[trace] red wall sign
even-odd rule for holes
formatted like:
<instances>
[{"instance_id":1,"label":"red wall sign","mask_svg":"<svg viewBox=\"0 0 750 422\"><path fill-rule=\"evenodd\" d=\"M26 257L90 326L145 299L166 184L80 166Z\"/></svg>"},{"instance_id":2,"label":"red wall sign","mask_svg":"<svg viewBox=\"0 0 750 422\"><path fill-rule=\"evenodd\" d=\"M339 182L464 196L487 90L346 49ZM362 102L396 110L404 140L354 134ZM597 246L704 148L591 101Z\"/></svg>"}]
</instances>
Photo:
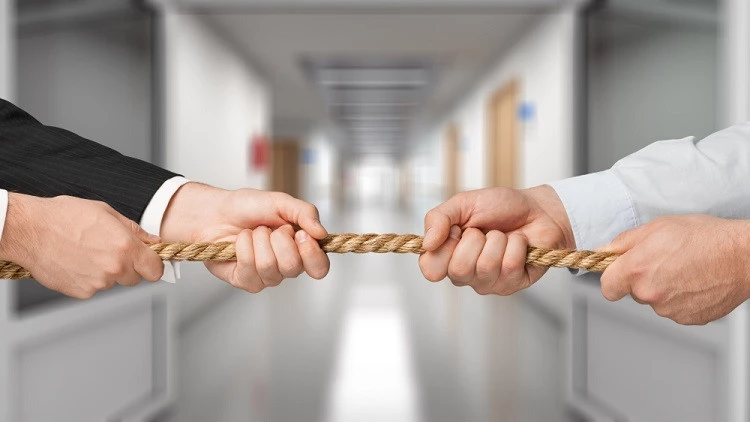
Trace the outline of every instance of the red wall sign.
<instances>
[{"instance_id":1,"label":"red wall sign","mask_svg":"<svg viewBox=\"0 0 750 422\"><path fill-rule=\"evenodd\" d=\"M267 168L269 161L269 141L267 137L263 135L254 135L250 142L249 154L250 168L255 171L261 171Z\"/></svg>"}]
</instances>

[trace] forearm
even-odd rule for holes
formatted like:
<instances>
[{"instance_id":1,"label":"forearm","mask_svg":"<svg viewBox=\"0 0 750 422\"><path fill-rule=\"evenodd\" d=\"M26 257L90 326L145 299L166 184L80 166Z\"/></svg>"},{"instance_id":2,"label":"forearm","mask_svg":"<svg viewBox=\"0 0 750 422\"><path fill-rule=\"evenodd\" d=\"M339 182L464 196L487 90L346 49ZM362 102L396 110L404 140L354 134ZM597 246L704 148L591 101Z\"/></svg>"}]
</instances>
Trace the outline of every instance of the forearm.
<instances>
[{"instance_id":1,"label":"forearm","mask_svg":"<svg viewBox=\"0 0 750 422\"><path fill-rule=\"evenodd\" d=\"M555 182L551 184L560 197L569 216L578 249L590 249L605 245L621 232L637 227L663 215L682 214L706 214L726 218L750 218L750 156L750 124L730 127L697 142L692 138L657 142L619 161L610 170Z\"/></svg>"},{"instance_id":2,"label":"forearm","mask_svg":"<svg viewBox=\"0 0 750 422\"><path fill-rule=\"evenodd\" d=\"M639 224L643 224L659 216L678 214L706 214L724 218L737 218L750 219L750 131L750 123L725 129L697 142L692 138L657 142L621 160L613 166L610 172L621 181L629 195Z\"/></svg>"},{"instance_id":3,"label":"forearm","mask_svg":"<svg viewBox=\"0 0 750 422\"><path fill-rule=\"evenodd\" d=\"M191 182L181 186L174 195L169 203L161 223L160 236L165 242L188 241L195 241L204 237L206 229L217 229L211 223L221 220L220 212L229 213L231 205L227 203L228 191L199 183Z\"/></svg>"},{"instance_id":4,"label":"forearm","mask_svg":"<svg viewBox=\"0 0 750 422\"><path fill-rule=\"evenodd\" d=\"M48 206L44 199L16 193L8 193L8 199L7 210L5 218L2 237L0 239L0 259L20 263L26 263L31 256L31 250L34 246L33 243L39 239L38 222L46 221L40 215L39 210Z\"/></svg>"},{"instance_id":5,"label":"forearm","mask_svg":"<svg viewBox=\"0 0 750 422\"><path fill-rule=\"evenodd\" d=\"M0 146L2 150L0 157L0 188L40 197L67 195L106 202L125 216L135 221L139 221L150 199L163 183L176 175L149 163L122 155L111 149L59 128L45 126L24 111L6 101L0 100Z\"/></svg>"}]
</instances>

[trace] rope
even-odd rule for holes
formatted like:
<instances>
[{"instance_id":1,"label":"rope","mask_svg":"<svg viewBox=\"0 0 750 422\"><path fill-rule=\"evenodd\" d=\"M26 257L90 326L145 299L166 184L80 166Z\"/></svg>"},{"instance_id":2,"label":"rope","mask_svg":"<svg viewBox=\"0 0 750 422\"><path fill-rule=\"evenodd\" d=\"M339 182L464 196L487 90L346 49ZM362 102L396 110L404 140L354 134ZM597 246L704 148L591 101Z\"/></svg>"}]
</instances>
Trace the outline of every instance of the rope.
<instances>
[{"instance_id":1,"label":"rope","mask_svg":"<svg viewBox=\"0 0 750 422\"><path fill-rule=\"evenodd\" d=\"M423 237L411 234L400 235L396 234L333 234L318 242L326 253L411 253L420 254L424 253L422 246ZM535 266L579 269L602 272L619 256L611 253L587 251L547 249L532 246L528 248L526 264ZM232 261L236 259L234 242L220 242L218 243L162 243L149 245L163 260L182 261ZM13 262L0 261L0 279L22 279L31 277L31 273Z\"/></svg>"}]
</instances>

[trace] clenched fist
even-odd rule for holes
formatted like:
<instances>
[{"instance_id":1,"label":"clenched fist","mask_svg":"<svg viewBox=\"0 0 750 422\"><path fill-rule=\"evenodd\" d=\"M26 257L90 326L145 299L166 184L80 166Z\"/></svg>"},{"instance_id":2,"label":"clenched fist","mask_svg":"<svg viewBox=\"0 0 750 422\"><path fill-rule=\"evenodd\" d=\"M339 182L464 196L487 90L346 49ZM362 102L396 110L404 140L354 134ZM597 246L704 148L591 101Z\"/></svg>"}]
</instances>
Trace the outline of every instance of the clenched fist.
<instances>
[{"instance_id":1,"label":"clenched fist","mask_svg":"<svg viewBox=\"0 0 750 422\"><path fill-rule=\"evenodd\" d=\"M330 266L329 259L319 246L317 239L323 239L328 233L320 223L317 209L312 205L283 193L246 189L230 191L196 183L188 183L177 192L170 203L162 223L161 234L165 241L215 242L224 241L236 242L237 262L207 262L206 266L214 275L236 287L256 294L266 287L279 285L283 279L296 277L304 271L317 280L327 275ZM301 230L295 231L297 225Z\"/></svg>"},{"instance_id":2,"label":"clenched fist","mask_svg":"<svg viewBox=\"0 0 750 422\"><path fill-rule=\"evenodd\" d=\"M527 250L530 243L536 246L554 248L572 248L575 244L569 221L563 205L554 190L548 186L541 186L530 189L520 190L504 188L483 189L459 194L432 210L426 215L424 247L427 252L421 256L419 262L423 274L429 281L439 281L448 276L456 286L468 285L481 294L493 294L508 295L530 286L544 274L546 269L525 265Z\"/></svg>"},{"instance_id":3,"label":"clenched fist","mask_svg":"<svg viewBox=\"0 0 750 422\"><path fill-rule=\"evenodd\" d=\"M602 293L608 300L616 301L629 294L640 303L650 305L658 315L669 318L681 324L702 325L725 316L750 297L750 261L746 258L750 252L750 222L741 220L730 220L701 215L662 217L640 227L623 233L602 250L622 254L603 274L601 280Z\"/></svg>"},{"instance_id":4,"label":"clenched fist","mask_svg":"<svg viewBox=\"0 0 750 422\"><path fill-rule=\"evenodd\" d=\"M160 257L145 244L159 242L159 238L145 232L134 222L121 215L105 203L65 196L50 198L40 198L10 192L8 208L3 235L0 241L0 259L12 261L28 269L40 284L74 298L88 299L98 291L110 289L116 284L131 286L138 284L143 280L156 281L161 278L164 268Z\"/></svg>"}]
</instances>

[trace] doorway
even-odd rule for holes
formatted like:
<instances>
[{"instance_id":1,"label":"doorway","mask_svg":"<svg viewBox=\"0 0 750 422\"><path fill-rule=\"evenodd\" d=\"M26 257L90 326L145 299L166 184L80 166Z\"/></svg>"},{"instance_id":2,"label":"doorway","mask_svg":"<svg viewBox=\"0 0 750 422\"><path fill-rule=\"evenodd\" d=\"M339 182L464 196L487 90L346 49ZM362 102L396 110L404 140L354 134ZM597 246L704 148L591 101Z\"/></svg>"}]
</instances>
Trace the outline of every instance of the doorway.
<instances>
[{"instance_id":1,"label":"doorway","mask_svg":"<svg viewBox=\"0 0 750 422\"><path fill-rule=\"evenodd\" d=\"M273 191L284 192L295 197L299 197L300 190L299 175L300 159L300 147L298 141L294 139L275 139L271 146L271 187Z\"/></svg>"},{"instance_id":2,"label":"doorway","mask_svg":"<svg viewBox=\"0 0 750 422\"><path fill-rule=\"evenodd\" d=\"M516 116L520 95L520 84L514 80L503 86L492 96L488 105L488 124L489 180L490 186L499 186L513 188L518 187L518 173L519 169L518 160L518 125Z\"/></svg>"},{"instance_id":3,"label":"doorway","mask_svg":"<svg viewBox=\"0 0 750 422\"><path fill-rule=\"evenodd\" d=\"M449 198L455 195L459 192L459 185L458 178L460 167L460 129L457 123L452 123L447 128L445 136L445 162L446 166L445 193L445 197Z\"/></svg>"}]
</instances>

